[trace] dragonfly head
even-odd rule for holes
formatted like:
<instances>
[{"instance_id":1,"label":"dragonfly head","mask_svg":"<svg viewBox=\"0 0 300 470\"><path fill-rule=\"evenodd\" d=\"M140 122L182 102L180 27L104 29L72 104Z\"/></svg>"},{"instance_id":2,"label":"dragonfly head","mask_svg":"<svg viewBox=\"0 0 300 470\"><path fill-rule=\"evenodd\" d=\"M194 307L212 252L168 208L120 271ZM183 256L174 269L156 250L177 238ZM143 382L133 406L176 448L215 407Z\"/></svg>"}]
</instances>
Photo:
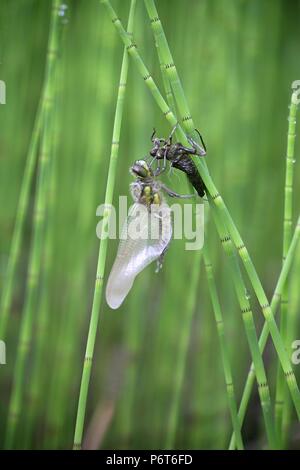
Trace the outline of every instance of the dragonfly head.
<instances>
[{"instance_id":1,"label":"dragonfly head","mask_svg":"<svg viewBox=\"0 0 300 470\"><path fill-rule=\"evenodd\" d=\"M131 172L133 176L140 178L145 178L150 177L152 176L152 172L150 167L145 160L136 160L130 169L130 173Z\"/></svg>"}]
</instances>

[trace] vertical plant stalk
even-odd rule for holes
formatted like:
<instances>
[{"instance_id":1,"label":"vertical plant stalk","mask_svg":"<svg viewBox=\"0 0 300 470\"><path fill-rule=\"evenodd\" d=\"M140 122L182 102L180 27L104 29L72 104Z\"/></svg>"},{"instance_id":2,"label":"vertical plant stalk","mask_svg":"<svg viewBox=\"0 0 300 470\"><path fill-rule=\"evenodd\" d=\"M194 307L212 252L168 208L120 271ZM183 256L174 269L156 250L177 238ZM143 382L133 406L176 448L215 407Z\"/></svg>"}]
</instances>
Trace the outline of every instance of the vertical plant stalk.
<instances>
[{"instance_id":1,"label":"vertical plant stalk","mask_svg":"<svg viewBox=\"0 0 300 470\"><path fill-rule=\"evenodd\" d=\"M239 424L238 416L237 403L235 397L231 368L227 349L224 337L224 329L223 318L214 278L212 266L207 249L204 246L204 260L210 295L215 317L221 351L228 403L230 413L234 430L236 434L237 446L240 451L244 448L241 433L241 428ZM170 78L168 72L170 69L164 61L168 58L164 53L164 49L160 40L159 28L157 26L159 19L155 15L155 11L151 11L151 2L144 0L150 17L152 17L151 22L154 37L161 69L163 78L163 83L168 103L175 115L175 105L172 92L170 85ZM175 426L177 419L173 419L173 425L174 431L170 431L170 440L167 439L167 448L171 448L174 444ZM194 261L198 266L198 271L200 271L200 263L197 257ZM192 295L196 303L196 296L193 291ZM195 282L193 285L195 291L197 287ZM181 86L178 79L177 86ZM183 379L183 372L180 377ZM198 272L198 279L200 273ZM192 318L191 316L189 324ZM178 398L176 401L179 402Z\"/></svg>"},{"instance_id":2,"label":"vertical plant stalk","mask_svg":"<svg viewBox=\"0 0 300 470\"><path fill-rule=\"evenodd\" d=\"M256 334L254 320L249 301L245 297L245 287L234 253L232 243L230 238L224 229L222 222L215 220L217 226L224 250L228 255L231 262L232 273L235 287L240 306L243 316L244 325L252 357L256 365L258 372L258 385L262 408L268 437L271 448L277 447L272 417L272 412L270 394L262 358L259 352L258 341ZM183 123L189 123L189 132L194 134L194 126L184 94L182 85L177 72L155 5L154 0L144 0L147 10L158 51L160 51L160 62L165 65L165 72L171 84L178 107ZM232 392L227 387L230 409L232 414L234 426L237 431L238 447L242 448L241 432L237 417L237 406L234 400L233 387L232 379L230 381ZM216 302L211 284L214 281L209 278L210 290L213 306L217 308ZM216 212L215 219L219 219Z\"/></svg>"},{"instance_id":3,"label":"vertical plant stalk","mask_svg":"<svg viewBox=\"0 0 300 470\"><path fill-rule=\"evenodd\" d=\"M193 316L196 307L197 293L197 287L200 276L200 270L202 253L198 251L195 255L193 262L193 267L189 289L186 299L187 299L184 318L182 318L181 329L178 335L178 345L176 365L174 369L174 381L172 395L170 398L170 407L166 433L166 449L170 449L175 447L175 442L180 406L180 399L184 380L189 341L191 332ZM169 78L164 60L163 52L160 43L156 41L156 37L154 37L163 80L163 84L168 104L175 115L176 111L175 104ZM189 183L189 192L194 191ZM194 210L195 213L195 205Z\"/></svg>"},{"instance_id":4,"label":"vertical plant stalk","mask_svg":"<svg viewBox=\"0 0 300 470\"><path fill-rule=\"evenodd\" d=\"M41 272L42 283L41 296L37 303L38 316L35 327L36 337L36 343L34 349L34 353L30 377L28 384L28 388L25 393L25 399L27 403L25 414L25 419L21 442L24 449L30 449L31 440L33 436L34 426L37 424L36 419L40 408L42 395L45 391L43 384L43 380L47 372L44 367L45 351L45 346L47 343L47 336L49 332L49 307L47 304L47 294L51 261L54 257L52 242L50 238L52 234L53 226L52 220L53 216L53 209L51 200L53 196L49 192L49 208L47 224L47 228L45 236L45 250L43 260L43 272Z\"/></svg>"},{"instance_id":5,"label":"vertical plant stalk","mask_svg":"<svg viewBox=\"0 0 300 470\"><path fill-rule=\"evenodd\" d=\"M108 239L106 238L100 240L94 295L86 349L83 367L79 396L75 429L73 449L76 450L81 449L86 406L92 365L96 335L99 319L99 313L102 296L103 282L106 259ZM103 227L107 227L109 220L114 189L117 164L122 117L123 117L123 107L127 82L128 68L128 56L126 48L124 49L118 93L115 116L112 143L107 182L105 198L105 204L107 208L104 212L103 217ZM131 0L128 20L128 24L126 36L129 38L132 34L136 0Z\"/></svg>"},{"instance_id":6,"label":"vertical plant stalk","mask_svg":"<svg viewBox=\"0 0 300 470\"><path fill-rule=\"evenodd\" d=\"M25 396L27 404L21 442L24 449L32 448L31 444L34 436L35 425L37 427L37 417L44 402L46 377L48 373L44 366L45 356L49 342L50 308L48 303L50 291L51 279L50 273L55 259L54 243L55 233L57 229L55 222L55 197L57 188L56 173L57 150L60 122L59 117L61 110L61 83L62 75L61 52L63 49L63 31L60 31L59 46L57 44L58 55L52 79L53 99L53 111L51 127L52 140L51 151L51 159L49 167L49 181L47 195L47 225L44 234L44 243L43 264L40 275L42 285L37 307L38 315L35 322L35 335L34 354L32 358L30 379L28 385ZM65 31L62 23L60 28Z\"/></svg>"},{"instance_id":7,"label":"vertical plant stalk","mask_svg":"<svg viewBox=\"0 0 300 470\"><path fill-rule=\"evenodd\" d=\"M44 111L43 114L41 152L39 158L37 184L36 197L34 207L33 237L30 249L29 264L27 276L27 284L24 308L22 315L20 333L16 360L13 377L13 383L8 412L7 425L5 439L5 448L13 448L18 423L20 418L26 369L26 364L30 348L33 329L33 322L37 304L38 285L40 273L43 248L43 237L45 221L46 201L50 156L51 140L52 136L51 131L51 125L53 101L52 80L57 54L57 45L59 18L59 8L60 0L53 0L52 7L50 30L48 44L47 59L44 90L42 107Z\"/></svg>"},{"instance_id":8,"label":"vertical plant stalk","mask_svg":"<svg viewBox=\"0 0 300 470\"><path fill-rule=\"evenodd\" d=\"M213 211L215 222L221 243L228 258L236 294L241 311L244 327L256 374L259 395L265 424L269 444L272 449L277 448L277 442L275 433L275 429L273 421L271 401L269 388L263 360L260 351L253 315L249 299L239 266L238 260L236 256L233 244L219 215L216 211ZM242 425L242 419L239 424Z\"/></svg>"},{"instance_id":9,"label":"vertical plant stalk","mask_svg":"<svg viewBox=\"0 0 300 470\"><path fill-rule=\"evenodd\" d=\"M281 271L278 280L272 299L271 306L272 311L275 314L280 302L282 291L293 262L300 235L300 216L299 216L288 252ZM239 409L239 417L242 425L246 412L255 378L255 373L254 364L252 363L249 370ZM262 330L259 340L259 346L261 354L263 353L269 335L269 331L267 323L265 323ZM234 449L235 445L235 439L232 435L229 449Z\"/></svg>"},{"instance_id":10,"label":"vertical plant stalk","mask_svg":"<svg viewBox=\"0 0 300 470\"><path fill-rule=\"evenodd\" d=\"M252 357L256 365L258 372L258 385L261 402L269 442L272 449L277 447L273 423L270 394L263 362L259 350L254 321L249 301L245 296L245 287L235 256L231 240L227 233L222 228L222 223L215 220L217 226L224 250L228 255L231 262L232 274L237 295L242 313L245 330ZM145 4L149 15L151 25L158 48L162 50L161 54L163 62L166 63L166 68L183 123L189 123L189 132L194 133L194 127L182 87L160 20L153 0L145 0ZM215 219L217 219L217 214L215 213Z\"/></svg>"},{"instance_id":11,"label":"vertical plant stalk","mask_svg":"<svg viewBox=\"0 0 300 470\"><path fill-rule=\"evenodd\" d=\"M188 107L181 82L174 62L168 44L155 4L154 0L144 0L151 26L157 46L160 51L161 62L165 65L166 73L172 88L180 116L184 125L188 127L190 134L194 134L195 130L194 126Z\"/></svg>"},{"instance_id":12,"label":"vertical plant stalk","mask_svg":"<svg viewBox=\"0 0 300 470\"><path fill-rule=\"evenodd\" d=\"M291 102L289 108L287 144L286 165L284 200L283 235L283 264L284 262L291 242L292 234L293 200L294 160L294 153L296 133L296 126L297 100L293 91L291 98ZM275 411L275 423L278 436L282 440L283 436L282 431L284 402L289 398L285 396L285 383L283 374L280 365L278 364L276 388ZM282 291L280 321L280 331L285 343L285 347L289 350L288 339L288 304L289 300L288 291L288 283L286 283Z\"/></svg>"},{"instance_id":13,"label":"vertical plant stalk","mask_svg":"<svg viewBox=\"0 0 300 470\"><path fill-rule=\"evenodd\" d=\"M236 227L222 198L212 183L211 192L212 198L226 221L227 228L241 258L261 308L264 317L266 321L277 353L284 373L287 384L289 388L298 417L300 420L300 393L287 351L286 351L280 334L274 318L272 310L254 266L247 249ZM203 177L205 184L210 185L211 181L205 178L205 174L203 172ZM216 191L212 192L214 188Z\"/></svg>"},{"instance_id":14,"label":"vertical plant stalk","mask_svg":"<svg viewBox=\"0 0 300 470\"><path fill-rule=\"evenodd\" d=\"M127 34L120 20L117 16L109 1L110 0L101 0L106 7L111 20L119 34L125 45L128 52L129 56L131 56L139 72L150 91L163 114L167 119L171 126L173 127L177 124L177 120L173 112L162 96L149 71L145 65L137 49L137 45L133 41ZM180 134L186 142L186 137L179 125L178 128Z\"/></svg>"},{"instance_id":15,"label":"vertical plant stalk","mask_svg":"<svg viewBox=\"0 0 300 470\"><path fill-rule=\"evenodd\" d=\"M49 382L49 390L46 401L45 423L43 437L44 449L62 449L72 447L74 436L74 413L78 410L69 408L70 394L74 395L75 389L75 401L81 378L68 366L72 363L81 364L82 353L78 347L82 340L82 332L85 327L86 320L82 314L86 307L86 267L84 263L86 254L93 245L93 231L91 225L91 211L87 209L99 195L99 184L104 188L106 183L106 174L99 175L99 168L103 168L108 162L105 139L99 139L99 131L100 127L103 136L111 132L111 124L107 117L111 109L112 98L117 98L112 86L106 87L102 85L112 76L114 58L112 53L117 43L117 38L111 34L107 35L110 25L103 23L101 16L96 15L92 34L89 40L90 52L95 46L95 52L93 64L89 69L89 78L87 83L90 88L90 99L85 103L88 111L89 129L89 138L86 149L86 155L81 172L81 180L78 189L81 195L77 210L75 229L76 234L65 253L67 266L73 274L72 283L66 293L61 309L66 312L53 329L53 339L55 347L54 370ZM92 12L87 4L81 2L79 7L78 14L83 24L88 24L89 13L83 17L88 11ZM99 46L105 37L105 48ZM74 249L77 255L74 260ZM94 184L96 174L96 179L98 184ZM67 64L68 57L63 63ZM93 105L90 110L89 103Z\"/></svg>"},{"instance_id":16,"label":"vertical plant stalk","mask_svg":"<svg viewBox=\"0 0 300 470\"><path fill-rule=\"evenodd\" d=\"M197 249L193 263L187 296L186 308L184 313L185 317L182 323L182 329L178 338L177 353L177 361L176 366L174 369L174 381L169 413L169 417L167 423L165 449L170 449L174 448L178 418L181 393L184 376L187 355L191 330L192 317L196 307L197 293L197 286L199 281L200 269L200 262L202 255L201 251Z\"/></svg>"},{"instance_id":17,"label":"vertical plant stalk","mask_svg":"<svg viewBox=\"0 0 300 470\"><path fill-rule=\"evenodd\" d=\"M297 412L300 419L300 394L292 368L281 337L276 324L266 296L248 252L246 248L222 198L215 187L211 179L207 170L206 163L202 160L198 160L200 173L217 208L226 226L242 260L263 312L265 318L269 325L273 341L281 363ZM170 77L171 84L181 117L184 126L189 134L194 135L194 126L183 91L171 53L155 5L154 0L145 0L145 2L152 28L156 38L157 43L163 51L163 58Z\"/></svg>"},{"instance_id":18,"label":"vertical plant stalk","mask_svg":"<svg viewBox=\"0 0 300 470\"><path fill-rule=\"evenodd\" d=\"M6 336L7 327L13 294L13 289L17 266L20 254L21 246L21 240L24 227L25 219L29 203L30 190L32 182L37 156L37 150L41 127L42 119L42 99L40 99L37 110L26 161L19 198L18 203L16 217L10 250L5 278L3 286L0 309L0 338L4 340Z\"/></svg>"},{"instance_id":19,"label":"vertical plant stalk","mask_svg":"<svg viewBox=\"0 0 300 470\"><path fill-rule=\"evenodd\" d=\"M234 388L233 379L228 350L225 338L224 324L223 315L217 291L212 265L206 248L204 246L204 262L207 280L210 293L219 340L224 374L225 380L228 403L237 446L238 450L243 450L244 448L241 432L241 427L238 416L238 412L236 398Z\"/></svg>"},{"instance_id":20,"label":"vertical plant stalk","mask_svg":"<svg viewBox=\"0 0 300 470\"><path fill-rule=\"evenodd\" d=\"M208 172L206 164L202 159L198 159L196 163L209 192L212 197L211 202L213 201L223 220L238 251L260 304L264 316L269 326L274 344L282 366L297 412L300 419L300 395L296 380L287 354L281 337L276 324L266 296L249 254L246 248L223 200L212 181ZM156 38L157 44L160 45L163 51L163 59L166 64L175 98L184 127L190 135L194 135L194 124L184 95L183 90L160 20L155 5L154 0L145 0L145 2L152 28ZM258 352L256 347L256 354Z\"/></svg>"},{"instance_id":21,"label":"vertical plant stalk","mask_svg":"<svg viewBox=\"0 0 300 470\"><path fill-rule=\"evenodd\" d=\"M294 351L293 344L295 339L298 338L299 328L299 309L300 301L299 284L300 262L300 249L295 254L295 259L293 269L293 274L289 283L289 294L290 298L289 305L289 310L287 330L288 346L288 352L292 355ZM286 396L287 392L285 388L285 399L282 422L282 430L283 442L282 444L283 448L287 448L291 438L292 425L291 421L293 416L293 412L291 400Z\"/></svg>"}]
</instances>

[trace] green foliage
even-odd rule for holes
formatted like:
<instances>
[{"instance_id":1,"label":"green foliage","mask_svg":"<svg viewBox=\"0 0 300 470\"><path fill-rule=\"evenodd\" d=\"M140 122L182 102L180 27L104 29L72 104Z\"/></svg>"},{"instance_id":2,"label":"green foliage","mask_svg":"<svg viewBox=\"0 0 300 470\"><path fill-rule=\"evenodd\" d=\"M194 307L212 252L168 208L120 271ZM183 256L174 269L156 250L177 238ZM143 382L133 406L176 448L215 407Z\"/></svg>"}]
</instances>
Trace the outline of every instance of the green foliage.
<instances>
[{"instance_id":1,"label":"green foliage","mask_svg":"<svg viewBox=\"0 0 300 470\"><path fill-rule=\"evenodd\" d=\"M127 1L70 0L64 15L56 15L63 1L14 0L0 3L0 16L8 20L1 32L1 78L7 86L7 105L1 105L0 231L1 291L0 336L7 344L7 366L1 366L0 385L2 393L0 447L31 448L72 448L75 428L75 447L95 448L228 448L277 447L274 423L274 391L286 405L276 414L281 446L300 448L299 438L294 431L299 413L298 366L290 366L291 342L299 338L299 248L300 222L293 216L299 214L299 171L293 166L293 194L286 189L285 212L293 222L286 228L282 261L287 114L292 82L300 77L298 61L300 2L248 0L209 0L184 2L163 0ZM155 274L152 265L139 275L127 299L118 311L110 311L102 294L117 248L117 241L99 242L95 235L97 206L104 202L118 202L119 195L128 194L130 163L148 153L153 125L160 136L167 135L178 118L183 127L178 126L177 137L182 141L198 127L208 147L208 156L197 164L208 189L208 199L211 215L206 226L204 264L202 268L202 253L185 251L183 241L173 239L161 273ZM186 179L175 172L162 176L167 185L180 193L186 192ZM274 319L282 291L291 303L283 309L285 323L279 332ZM122 39L128 47L132 40L121 27L127 23L130 5L135 47L122 55ZM299 153L299 143L293 141L294 128L289 131L288 158ZM112 24L104 4L121 19ZM285 371L276 382L278 358ZM272 338L263 354L270 330Z\"/></svg>"}]
</instances>

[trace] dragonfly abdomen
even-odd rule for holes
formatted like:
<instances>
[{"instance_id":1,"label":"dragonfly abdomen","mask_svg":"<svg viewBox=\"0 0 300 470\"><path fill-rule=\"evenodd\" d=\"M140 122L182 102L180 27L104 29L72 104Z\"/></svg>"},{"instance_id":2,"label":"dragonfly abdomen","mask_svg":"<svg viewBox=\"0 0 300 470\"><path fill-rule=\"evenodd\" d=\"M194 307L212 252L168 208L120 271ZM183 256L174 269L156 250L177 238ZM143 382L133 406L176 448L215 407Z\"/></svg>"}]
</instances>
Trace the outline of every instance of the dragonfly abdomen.
<instances>
[{"instance_id":1,"label":"dragonfly abdomen","mask_svg":"<svg viewBox=\"0 0 300 470\"><path fill-rule=\"evenodd\" d=\"M199 196L202 197L205 195L205 185L199 173L195 164L188 155L181 155L179 158L172 162L172 166L184 172L193 186L196 190Z\"/></svg>"}]
</instances>

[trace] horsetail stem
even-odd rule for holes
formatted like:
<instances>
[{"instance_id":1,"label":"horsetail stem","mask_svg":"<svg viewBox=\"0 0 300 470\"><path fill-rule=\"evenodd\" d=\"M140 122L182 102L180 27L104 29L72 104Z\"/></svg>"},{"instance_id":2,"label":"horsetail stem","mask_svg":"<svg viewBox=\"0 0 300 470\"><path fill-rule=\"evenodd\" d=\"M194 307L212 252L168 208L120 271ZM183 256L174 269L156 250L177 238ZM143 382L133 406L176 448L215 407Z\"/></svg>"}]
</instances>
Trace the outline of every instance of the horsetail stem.
<instances>
[{"instance_id":1,"label":"horsetail stem","mask_svg":"<svg viewBox=\"0 0 300 470\"><path fill-rule=\"evenodd\" d=\"M182 330L178 338L177 355L177 363L174 372L174 383L173 385L171 406L169 412L169 417L167 423L165 446L165 449L170 449L174 448L180 401L182 385L183 381L190 334L192 319L194 311L196 307L197 292L196 288L199 280L200 272L199 266L202 255L202 253L199 249L195 254L195 259L192 268L188 293L185 311L185 320L182 324Z\"/></svg>"},{"instance_id":2,"label":"horsetail stem","mask_svg":"<svg viewBox=\"0 0 300 470\"><path fill-rule=\"evenodd\" d=\"M284 373L287 384L289 388L298 417L300 420L300 393L287 351L286 351L272 312L272 311L261 283L244 242L243 242L237 229L221 196L216 193L218 195L215 197L216 203L222 211L226 218L227 225L231 236L241 258L261 308L264 317L267 322L270 333Z\"/></svg>"},{"instance_id":3,"label":"horsetail stem","mask_svg":"<svg viewBox=\"0 0 300 470\"><path fill-rule=\"evenodd\" d=\"M250 280L259 301L264 316L269 325L273 341L283 369L297 412L300 419L300 394L290 362L269 305L268 301L248 252L246 248L223 200L214 185L207 170L206 163L201 160L199 162L199 170L202 177L212 198L225 222L248 274ZM194 134L194 125L188 107L180 80L161 24L155 5L154 0L145 0L152 28L153 28L157 43L162 46L164 62L169 65L165 67L169 70L171 84L174 94L184 126L189 134ZM207 183L203 173L205 169L207 172Z\"/></svg>"},{"instance_id":4,"label":"horsetail stem","mask_svg":"<svg viewBox=\"0 0 300 470\"><path fill-rule=\"evenodd\" d=\"M106 238L100 240L94 295L85 355L80 388L75 429L73 450L81 449L81 447L87 399L96 335L99 318L99 313L102 296L103 281L106 259L108 239ZM107 181L105 199L105 206L108 207L112 204L118 155L121 126L123 114L123 106L125 95L127 81L128 67L128 58L126 46L123 55L116 108L110 158ZM127 33L125 32L125 36L129 38L133 29L133 24L136 2L136 0L131 0L129 13ZM104 215L103 220L103 226L107 226L110 214L108 209Z\"/></svg>"},{"instance_id":5,"label":"horsetail stem","mask_svg":"<svg viewBox=\"0 0 300 470\"><path fill-rule=\"evenodd\" d=\"M213 214L218 233L220 237L221 243L228 258L236 294L241 311L244 327L256 374L258 389L266 430L269 442L271 448L277 448L277 444L274 425L272 415L272 410L270 392L262 356L260 352L256 330L252 311L247 292L239 266L238 260L236 256L233 244L218 212L213 209ZM241 419L239 424L242 424Z\"/></svg>"},{"instance_id":6,"label":"horsetail stem","mask_svg":"<svg viewBox=\"0 0 300 470\"><path fill-rule=\"evenodd\" d=\"M65 312L53 330L53 341L55 341L56 361L56 367L50 379L46 408L45 423L45 431L43 437L43 445L45 449L69 448L74 438L74 415L76 411L76 401L70 417L69 395L79 388L79 378L68 365L72 363L81 363L81 353L77 346L82 343L82 328L85 327L86 315L82 315L82 311L86 309L86 305L81 303L81 299L86 299L85 272L82 268L82 257L78 251L78 239L84 253L89 243L94 244L90 217L95 214L86 209L99 197L99 185L101 181L101 192L103 187L102 180L103 172L99 173L99 166L104 167L107 160L106 139L99 139L99 129L101 129L101 134L106 136L111 131L110 119L106 119L111 109L111 101L114 95L114 86L103 89L102 83L106 83L107 78L113 75L114 57L108 52L115 49L116 37L109 33L108 25L102 23L102 16L96 15L91 42L99 51L99 44L105 44L105 48L100 48L101 52L89 69L89 85L91 102L88 108L88 124L90 136L85 150L88 157L84 159L80 183L78 190L81 196L78 208L78 215L76 223L76 239L68 244L69 260L71 270L74 274L72 288L68 293L61 308ZM78 14L82 19L88 10L86 3L80 3ZM65 431L67 419L68 421L68 435ZM76 249L77 255L75 260L73 254ZM96 184L90 184L94 180L96 174ZM96 81L92 78L96 76L100 79ZM68 340L65 336L68 331Z\"/></svg>"},{"instance_id":7,"label":"horsetail stem","mask_svg":"<svg viewBox=\"0 0 300 470\"><path fill-rule=\"evenodd\" d=\"M174 370L174 381L170 403L169 416L167 424L165 449L174 448L180 405L181 392L183 387L189 343L192 327L192 322L196 304L197 292L197 287L200 276L200 270L202 255L198 252L193 261L193 268L191 278L191 283L184 316L181 323L182 328L178 336L178 345L176 366ZM165 94L170 108L176 117L176 109L166 65L164 61L164 57L160 42L155 40L155 42L162 75ZM190 194L193 190L192 185L187 181Z\"/></svg>"},{"instance_id":8,"label":"horsetail stem","mask_svg":"<svg viewBox=\"0 0 300 470\"><path fill-rule=\"evenodd\" d=\"M217 328L222 358L222 364L224 372L229 409L234 430L235 429L238 449L244 449L241 433L241 430L238 419L237 404L235 396L229 356L224 338L224 328L221 308L215 283L213 271L207 248L204 247L204 261L211 300L214 312ZM168 54L164 54L164 51L167 46L161 39L163 35L159 33L159 27L160 21L155 10L154 2L145 0L145 2L149 15L152 27L163 79L164 88L168 103L175 115L175 105L170 85L171 79L174 83L174 77L178 77L177 74L171 76L171 67L165 62L168 58ZM172 422L174 430L171 433L171 439L167 440L167 448L171 448L174 444L175 428L176 421L174 417ZM174 94L177 93L176 86L180 88L182 86L178 78L174 90ZM197 258L193 261L197 263L199 273L197 275L199 279L200 273L200 263ZM194 283L192 287L196 290L198 284ZM187 345L183 354L186 356ZM192 297L195 297L195 293L192 293ZM188 322L191 323L191 315ZM183 379L183 371L180 378ZM184 109L187 109L184 102ZM187 327L190 329L190 325ZM177 403L180 401L177 399Z\"/></svg>"},{"instance_id":9,"label":"horsetail stem","mask_svg":"<svg viewBox=\"0 0 300 470\"><path fill-rule=\"evenodd\" d=\"M0 338L5 338L6 336L7 325L13 296L13 286L16 273L17 264L19 259L21 247L21 239L24 227L29 201L30 192L37 156L38 141L39 139L42 121L43 110L42 109L42 99L40 99L32 132L31 139L28 151L19 199L9 256L1 300L0 311Z\"/></svg>"},{"instance_id":10,"label":"horsetail stem","mask_svg":"<svg viewBox=\"0 0 300 470\"><path fill-rule=\"evenodd\" d=\"M38 169L37 190L34 208L33 237L30 252L30 256L27 277L27 286L25 302L21 323L21 328L13 379L13 383L8 412L7 425L5 439L5 447L9 448L13 447L16 433L21 411L27 360L30 349L33 330L33 322L37 304L38 284L41 266L41 260L43 248L43 238L45 221L46 201L46 196L48 184L51 142L52 134L51 130L53 99L52 80L57 56L58 40L59 10L60 0L53 0L51 18L47 55L47 60L45 78L44 93L42 99L43 119L42 127L41 150L39 158Z\"/></svg>"},{"instance_id":11,"label":"horsetail stem","mask_svg":"<svg viewBox=\"0 0 300 470\"><path fill-rule=\"evenodd\" d=\"M45 389L44 385L48 373L44 365L46 346L49 333L50 313L50 308L47 302L50 288L51 271L55 257L53 242L56 229L55 218L55 197L57 190L57 177L56 170L58 137L60 133L60 123L58 118L61 111L61 90L62 72L61 55L60 51L64 49L63 45L64 37L60 36L59 41L58 54L53 75L53 94L55 98L53 102L52 134L51 159L49 171L49 181L47 195L47 224L44 236L45 238L45 245L43 257L43 265L41 271L42 283L41 292L38 300L37 309L38 313L35 323L35 336L34 353L31 366L31 374L26 393L26 401L27 401L25 425L22 434L22 442L24 448L29 448L33 438L34 428L37 422L38 410L44 402L43 396Z\"/></svg>"},{"instance_id":12,"label":"horsetail stem","mask_svg":"<svg viewBox=\"0 0 300 470\"><path fill-rule=\"evenodd\" d=\"M217 291L214 275L212 264L206 247L204 247L204 262L209 290L213 308L216 325L219 339L221 355L224 373L226 388L228 402L236 443L238 450L242 450L244 447L241 432L241 424L239 420L235 393L232 373L228 350L225 338L224 324L223 315Z\"/></svg>"},{"instance_id":13,"label":"horsetail stem","mask_svg":"<svg viewBox=\"0 0 300 470\"><path fill-rule=\"evenodd\" d=\"M195 131L195 127L192 119L179 76L177 72L176 66L172 57L168 44L155 4L153 0L144 0L155 39L161 54L162 61L165 65L166 72L173 91L176 103L178 107L179 115L180 116L184 127L187 131L187 133L193 135Z\"/></svg>"},{"instance_id":14,"label":"horsetail stem","mask_svg":"<svg viewBox=\"0 0 300 470\"><path fill-rule=\"evenodd\" d=\"M137 49L137 45L133 42L133 38L129 37L126 32L120 20L117 16L109 1L110 0L101 0L102 3L104 3L111 19L120 36L123 41L128 52L129 56L131 56L139 72L147 86L150 90L154 98L162 112L172 127L177 124L177 120L173 112L170 107L164 99L160 92L151 75L149 71L145 65ZM178 130L180 130L181 134L186 142L186 138L180 126L178 126Z\"/></svg>"},{"instance_id":15,"label":"horsetail stem","mask_svg":"<svg viewBox=\"0 0 300 470\"><path fill-rule=\"evenodd\" d=\"M283 264L284 262L291 242L292 234L293 200L294 161L294 152L296 133L296 115L298 106L294 91L291 97L291 101L289 109L287 142L286 165L284 200L283 233ZM275 421L277 434L282 440L282 425L284 404L287 399L285 392L285 387L284 376L278 363L276 388L275 409ZM288 322L289 324L288 305L289 298L288 291L288 286L287 282L283 288L281 299L280 326L280 331L287 349L289 351L288 338Z\"/></svg>"},{"instance_id":16,"label":"horsetail stem","mask_svg":"<svg viewBox=\"0 0 300 470\"><path fill-rule=\"evenodd\" d=\"M293 262L297 246L300 236L300 215L294 231L291 243L281 270L274 292L271 303L272 312L275 314L280 302L282 291ZM242 396L239 412L239 416L241 423L243 422L249 401L251 392L253 386L255 375L254 365L251 364ZM259 340L259 344L261 355L263 352L269 335L269 331L267 323L265 323L262 330ZM230 449L234 449L235 441L234 436L231 436Z\"/></svg>"}]
</instances>

